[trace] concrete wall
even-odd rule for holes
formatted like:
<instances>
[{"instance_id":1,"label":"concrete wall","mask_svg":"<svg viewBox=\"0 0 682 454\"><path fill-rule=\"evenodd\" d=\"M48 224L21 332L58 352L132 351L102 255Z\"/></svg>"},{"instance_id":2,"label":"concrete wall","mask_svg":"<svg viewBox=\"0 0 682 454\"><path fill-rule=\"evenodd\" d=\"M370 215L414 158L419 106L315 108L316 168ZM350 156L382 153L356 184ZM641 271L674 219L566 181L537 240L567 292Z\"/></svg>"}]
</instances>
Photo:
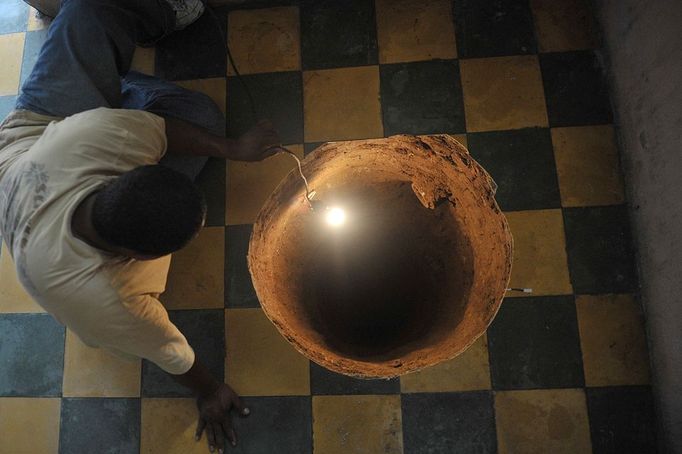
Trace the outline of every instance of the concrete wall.
<instances>
[{"instance_id":1,"label":"concrete wall","mask_svg":"<svg viewBox=\"0 0 682 454\"><path fill-rule=\"evenodd\" d=\"M642 287L641 294L647 321L653 376L653 383L657 404L659 436L663 452L682 453L682 0L594 0L603 35L604 53L610 79L634 233L637 244Z\"/></svg>"}]
</instances>

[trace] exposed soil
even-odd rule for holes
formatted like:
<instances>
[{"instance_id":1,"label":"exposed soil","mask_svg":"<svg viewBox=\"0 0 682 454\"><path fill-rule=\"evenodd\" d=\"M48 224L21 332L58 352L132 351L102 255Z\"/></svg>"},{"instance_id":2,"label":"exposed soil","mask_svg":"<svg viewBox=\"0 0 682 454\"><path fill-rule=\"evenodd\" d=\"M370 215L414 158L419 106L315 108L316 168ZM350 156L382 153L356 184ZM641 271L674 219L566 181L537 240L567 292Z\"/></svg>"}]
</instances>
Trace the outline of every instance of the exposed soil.
<instances>
[{"instance_id":1,"label":"exposed soil","mask_svg":"<svg viewBox=\"0 0 682 454\"><path fill-rule=\"evenodd\" d=\"M485 171L471 158L465 148L449 136L395 136L388 139L327 143L305 158L302 168L315 192L319 207L311 213L303 196L303 186L297 172L290 173L266 202L255 224L249 250L249 265L255 288L264 311L286 339L308 358L334 371L360 377L393 377L447 360L462 352L485 331L498 309L505 292L511 269L512 240L506 221L494 199L494 184ZM341 206L348 215L345 225L335 228L324 223L324 206Z\"/></svg>"}]
</instances>

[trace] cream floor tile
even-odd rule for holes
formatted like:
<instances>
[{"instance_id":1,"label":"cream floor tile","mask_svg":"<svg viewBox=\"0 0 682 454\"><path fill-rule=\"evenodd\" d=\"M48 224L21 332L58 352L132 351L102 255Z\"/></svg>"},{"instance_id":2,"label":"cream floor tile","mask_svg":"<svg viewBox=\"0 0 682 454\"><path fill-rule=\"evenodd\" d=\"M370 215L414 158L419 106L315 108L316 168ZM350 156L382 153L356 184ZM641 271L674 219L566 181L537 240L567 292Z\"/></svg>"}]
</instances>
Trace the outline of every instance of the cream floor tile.
<instances>
[{"instance_id":1,"label":"cream floor tile","mask_svg":"<svg viewBox=\"0 0 682 454\"><path fill-rule=\"evenodd\" d=\"M141 434L140 453L145 454L208 454L208 445L204 434L201 440L195 441L194 436L197 424L198 413L195 398L143 398L141 405Z\"/></svg>"},{"instance_id":2,"label":"cream floor tile","mask_svg":"<svg viewBox=\"0 0 682 454\"><path fill-rule=\"evenodd\" d=\"M452 392L491 389L490 369L486 335L484 334L466 351L453 359L411 374L403 375L400 380L402 392Z\"/></svg>"},{"instance_id":3,"label":"cream floor tile","mask_svg":"<svg viewBox=\"0 0 682 454\"><path fill-rule=\"evenodd\" d=\"M367 396L313 396L313 441L315 453L336 454L344 454L348 453L367 454L381 453L388 454L402 454L403 450L402 437L402 425L400 396L396 395L381 396L377 395Z\"/></svg>"},{"instance_id":4,"label":"cream floor tile","mask_svg":"<svg viewBox=\"0 0 682 454\"><path fill-rule=\"evenodd\" d=\"M60 398L16 398L0 398L0 454L31 454L35 453L48 454L57 454L59 442L60 418Z\"/></svg>"},{"instance_id":5,"label":"cream floor tile","mask_svg":"<svg viewBox=\"0 0 682 454\"><path fill-rule=\"evenodd\" d=\"M3 62L0 66L0 96L11 95L16 95L19 90L19 86L25 37L25 33L15 33L11 34L0 35L0 62Z\"/></svg>"},{"instance_id":6,"label":"cream floor tile","mask_svg":"<svg viewBox=\"0 0 682 454\"><path fill-rule=\"evenodd\" d=\"M292 347L277 330L260 309L226 309L226 381L242 396L310 395L309 361Z\"/></svg>"},{"instance_id":7,"label":"cream floor tile","mask_svg":"<svg viewBox=\"0 0 682 454\"><path fill-rule=\"evenodd\" d=\"M120 358L105 350L101 349L88 347L71 331L67 330L64 362L63 393L65 397L140 397L141 360L131 361Z\"/></svg>"}]
</instances>

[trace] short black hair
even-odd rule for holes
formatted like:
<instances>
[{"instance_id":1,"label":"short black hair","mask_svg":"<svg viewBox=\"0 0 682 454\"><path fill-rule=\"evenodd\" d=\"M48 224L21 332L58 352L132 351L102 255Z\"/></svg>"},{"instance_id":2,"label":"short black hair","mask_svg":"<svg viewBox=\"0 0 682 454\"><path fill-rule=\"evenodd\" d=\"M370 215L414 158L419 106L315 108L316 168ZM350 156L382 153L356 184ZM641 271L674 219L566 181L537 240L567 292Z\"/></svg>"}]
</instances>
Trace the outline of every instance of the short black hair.
<instances>
[{"instance_id":1,"label":"short black hair","mask_svg":"<svg viewBox=\"0 0 682 454\"><path fill-rule=\"evenodd\" d=\"M92 215L93 226L99 235L106 241L114 246L126 248L141 254L154 255L165 255L180 249L190 241L203 224L206 212L206 203L202 193L189 177L162 165L148 165L136 168L123 174L105 186L95 197Z\"/></svg>"}]
</instances>

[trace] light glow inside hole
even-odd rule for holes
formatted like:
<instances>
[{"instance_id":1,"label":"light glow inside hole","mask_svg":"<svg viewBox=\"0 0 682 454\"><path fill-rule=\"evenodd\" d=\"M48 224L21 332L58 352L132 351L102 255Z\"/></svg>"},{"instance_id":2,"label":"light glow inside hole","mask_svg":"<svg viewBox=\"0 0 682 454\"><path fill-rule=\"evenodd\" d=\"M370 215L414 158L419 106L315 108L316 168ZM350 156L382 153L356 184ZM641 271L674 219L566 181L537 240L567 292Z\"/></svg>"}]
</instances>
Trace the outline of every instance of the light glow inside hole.
<instances>
[{"instance_id":1,"label":"light glow inside hole","mask_svg":"<svg viewBox=\"0 0 682 454\"><path fill-rule=\"evenodd\" d=\"M340 227L344 225L346 221L346 215L345 211L341 208L337 207L332 207L327 210L325 217L327 224L331 226L336 228Z\"/></svg>"}]
</instances>

